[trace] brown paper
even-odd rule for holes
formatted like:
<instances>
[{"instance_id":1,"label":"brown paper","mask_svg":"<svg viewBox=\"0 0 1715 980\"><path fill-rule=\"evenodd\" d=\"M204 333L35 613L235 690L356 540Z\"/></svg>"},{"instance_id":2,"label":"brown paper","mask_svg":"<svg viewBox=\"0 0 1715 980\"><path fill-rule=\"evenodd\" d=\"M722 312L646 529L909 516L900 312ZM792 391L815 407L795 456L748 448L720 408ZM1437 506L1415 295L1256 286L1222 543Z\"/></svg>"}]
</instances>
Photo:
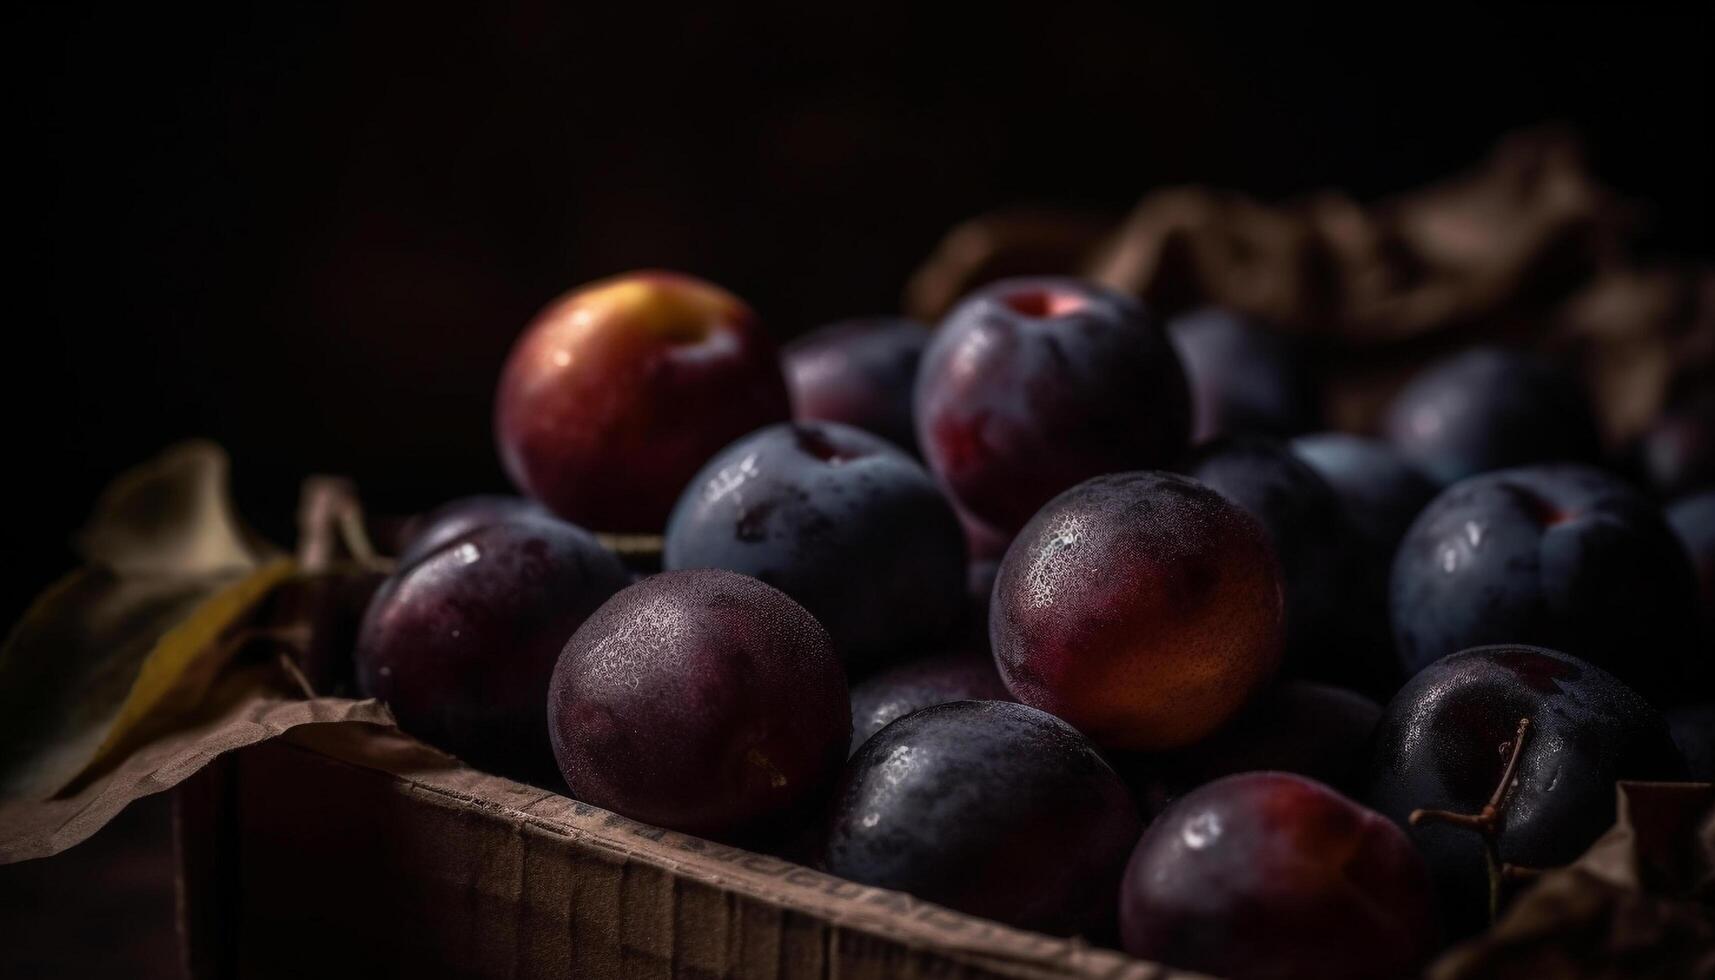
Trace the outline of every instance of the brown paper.
<instances>
[{"instance_id":1,"label":"brown paper","mask_svg":"<svg viewBox=\"0 0 1715 980\"><path fill-rule=\"evenodd\" d=\"M1513 136L1472 173L1369 206L1333 191L1277 206L1201 187L1168 188L1147 194L1112 235L1084 218L998 213L954 228L912 279L905 298L911 314L932 322L969 290L996 277L1024 272L1083 274L1143 297L1165 314L1212 303L1252 314L1284 330L1325 341L1330 418L1339 429L1368 430L1391 392L1428 358L1480 340L1535 347L1580 369L1593 389L1608 436L1619 441L1636 434L1675 392L1715 384L1715 269L1655 263L1632 255L1636 214L1591 176L1575 140L1555 130Z\"/></svg>"},{"instance_id":2,"label":"brown paper","mask_svg":"<svg viewBox=\"0 0 1715 980\"><path fill-rule=\"evenodd\" d=\"M136 746L110 766L86 773L59 795L47 800L0 800L0 865L53 855L88 838L134 800L172 788L222 754L262 741L302 726L346 722L392 725L392 717L385 707L374 701L296 700L281 691L270 665L232 672L209 692L202 712L191 721Z\"/></svg>"}]
</instances>

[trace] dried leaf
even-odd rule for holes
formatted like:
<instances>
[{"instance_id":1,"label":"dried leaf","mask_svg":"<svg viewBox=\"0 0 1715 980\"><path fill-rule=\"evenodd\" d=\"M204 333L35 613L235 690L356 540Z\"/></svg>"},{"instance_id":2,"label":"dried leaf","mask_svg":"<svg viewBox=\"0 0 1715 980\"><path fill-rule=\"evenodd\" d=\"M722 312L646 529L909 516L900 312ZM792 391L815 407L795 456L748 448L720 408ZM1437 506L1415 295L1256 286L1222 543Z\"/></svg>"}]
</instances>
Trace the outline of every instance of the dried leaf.
<instances>
[{"instance_id":1,"label":"dried leaf","mask_svg":"<svg viewBox=\"0 0 1715 980\"><path fill-rule=\"evenodd\" d=\"M78 536L79 550L89 564L106 567L122 575L191 576L250 571L275 554L272 549L260 550L233 511L229 494L229 460L222 449L206 441L190 441L175 446L117 478L100 496L91 519Z\"/></svg>"},{"instance_id":2,"label":"dried leaf","mask_svg":"<svg viewBox=\"0 0 1715 980\"><path fill-rule=\"evenodd\" d=\"M1715 911L1700 892L1715 864L1715 789L1705 783L1620 783L1617 823L1571 866L1548 873L1520 896L1491 931L1451 949L1427 973L1434 980L1533 980L1538 977L1643 978L1715 975Z\"/></svg>"},{"instance_id":3,"label":"dried leaf","mask_svg":"<svg viewBox=\"0 0 1715 980\"><path fill-rule=\"evenodd\" d=\"M227 457L210 443L190 443L173 449L125 475L104 494L79 543L90 564L62 580L37 599L0 649L0 797L41 798L54 794L157 710L194 701L230 649L214 641L294 568L288 559L272 559L250 542L227 499Z\"/></svg>"},{"instance_id":4,"label":"dried leaf","mask_svg":"<svg viewBox=\"0 0 1715 980\"><path fill-rule=\"evenodd\" d=\"M188 617L161 637L147 656L116 718L89 765L96 765L153 713L169 703L180 708L195 707L223 665L228 662L234 645L215 642L275 587L291 576L296 565L288 559L278 559L224 588L198 606Z\"/></svg>"}]
</instances>

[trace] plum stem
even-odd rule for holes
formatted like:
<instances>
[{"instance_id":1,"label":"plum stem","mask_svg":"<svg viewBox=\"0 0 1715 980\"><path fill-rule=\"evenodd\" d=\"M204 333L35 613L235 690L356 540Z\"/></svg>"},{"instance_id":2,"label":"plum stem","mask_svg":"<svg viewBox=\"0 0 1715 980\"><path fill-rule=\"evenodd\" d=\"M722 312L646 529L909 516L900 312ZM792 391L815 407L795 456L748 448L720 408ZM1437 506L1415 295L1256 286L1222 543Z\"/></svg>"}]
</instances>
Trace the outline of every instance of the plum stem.
<instances>
[{"instance_id":1,"label":"plum stem","mask_svg":"<svg viewBox=\"0 0 1715 980\"><path fill-rule=\"evenodd\" d=\"M1501 815L1515 780L1524 744L1531 726L1530 718L1521 716L1500 780L1489 799L1479 812L1473 814L1423 808L1416 809L1409 815L1409 824L1414 827L1426 822L1436 822L1476 831L1482 837L1489 884L1489 910L1491 923L1497 919L1505 880L1518 880L1540 874L1539 870L1504 863L1500 858L1498 842Z\"/></svg>"}]
</instances>

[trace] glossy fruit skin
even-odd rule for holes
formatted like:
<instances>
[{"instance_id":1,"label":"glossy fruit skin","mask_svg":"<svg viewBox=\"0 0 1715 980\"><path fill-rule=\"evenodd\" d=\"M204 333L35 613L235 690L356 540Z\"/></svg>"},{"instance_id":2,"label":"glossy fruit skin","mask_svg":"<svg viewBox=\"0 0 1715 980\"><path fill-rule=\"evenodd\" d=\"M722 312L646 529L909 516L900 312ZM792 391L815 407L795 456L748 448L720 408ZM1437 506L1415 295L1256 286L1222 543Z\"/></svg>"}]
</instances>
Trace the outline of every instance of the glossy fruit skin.
<instances>
[{"instance_id":1,"label":"glossy fruit skin","mask_svg":"<svg viewBox=\"0 0 1715 980\"><path fill-rule=\"evenodd\" d=\"M1004 533L1021 527L1048 500L1078 482L1105 473L1167 465L1185 448L1190 426L1189 395L1180 362L1156 317L1137 301L1089 282L1065 278L1006 279L977 290L956 306L934 333L919 370L914 394L918 442L932 471L966 511Z\"/></svg>"},{"instance_id":2,"label":"glossy fruit skin","mask_svg":"<svg viewBox=\"0 0 1715 980\"><path fill-rule=\"evenodd\" d=\"M1365 596L1358 586L1356 534L1335 491L1313 468L1279 442L1257 437L1232 437L1200 446L1184 469L1188 475L1215 490L1254 516L1265 528L1281 567L1286 599L1285 672L1387 695L1398 686L1398 670L1387 646L1386 608L1381 595Z\"/></svg>"},{"instance_id":3,"label":"glossy fruit skin","mask_svg":"<svg viewBox=\"0 0 1715 980\"><path fill-rule=\"evenodd\" d=\"M1521 718L1531 719L1514 780L1504 805L1497 847L1504 862L1536 868L1557 867L1575 859L1614 822L1617 779L1681 779L1684 766L1660 711L1612 675L1582 660L1543 648L1505 644L1468 650L1439 660L1411 678L1387 707L1371 741L1363 801L1403 826L1423 854L1436 881L1444 928L1457 937L1483 927L1487 917L1488 886L1480 835L1471 830L1437 823L1408 827L1411 811L1423 808L1475 814L1482 809L1500 781Z\"/></svg>"},{"instance_id":4,"label":"glossy fruit skin","mask_svg":"<svg viewBox=\"0 0 1715 980\"><path fill-rule=\"evenodd\" d=\"M1383 707L1368 697L1355 691L1310 681L1290 680L1275 684L1232 721L1210 737L1164 760L1179 785L1189 789L1236 773L1260 771L1289 772L1323 782L1342 791L1353 791L1366 759L1366 744L1381 716Z\"/></svg>"},{"instance_id":5,"label":"glossy fruit skin","mask_svg":"<svg viewBox=\"0 0 1715 980\"><path fill-rule=\"evenodd\" d=\"M1427 475L1444 486L1480 473L1528 464L1563 461L1587 462L1597 460L1601 443L1588 396L1574 377L1529 354L1495 348L1475 348L1430 365L1401 390L1387 410L1383 428L1388 439Z\"/></svg>"},{"instance_id":6,"label":"glossy fruit skin","mask_svg":"<svg viewBox=\"0 0 1715 980\"><path fill-rule=\"evenodd\" d=\"M716 454L688 484L668 524L663 559L665 569L720 567L756 577L790 595L825 626L851 671L861 673L942 639L956 624L963 610L966 576L962 535L951 507L922 466L898 448L871 433L836 423L789 423L758 430Z\"/></svg>"},{"instance_id":7,"label":"glossy fruit skin","mask_svg":"<svg viewBox=\"0 0 1715 980\"><path fill-rule=\"evenodd\" d=\"M781 354L795 420L837 422L866 430L916 455L916 437L912 412L913 390L919 363L931 335L925 324L903 317L867 317L836 322L813 331L786 345Z\"/></svg>"},{"instance_id":8,"label":"glossy fruit skin","mask_svg":"<svg viewBox=\"0 0 1715 980\"><path fill-rule=\"evenodd\" d=\"M1607 669L1645 694L1669 702L1707 696L1710 657L1695 653L1695 588L1689 562L1654 503L1613 476L1581 465L1550 465L1499 471L1467 479L1443 491L1416 519L1396 554L1391 581L1391 616L1401 664L1408 675L1455 651L1488 643L1517 642L1558 648Z\"/></svg>"},{"instance_id":9,"label":"glossy fruit skin","mask_svg":"<svg viewBox=\"0 0 1715 980\"><path fill-rule=\"evenodd\" d=\"M1280 571L1264 529L1255 519L1212 489L1187 478L1159 471L1098 476L1060 495L1027 524L1002 560L990 613L990 640L1003 679L1016 699L1066 719L1107 749L1153 750L1191 745L1221 726L1272 678L1279 664L1284 619Z\"/></svg>"},{"instance_id":10,"label":"glossy fruit skin","mask_svg":"<svg viewBox=\"0 0 1715 980\"><path fill-rule=\"evenodd\" d=\"M1706 656L1715 656L1715 624L1715 491L1708 491L1676 502L1666 509L1666 519L1690 558L1698 581L1700 607L1703 633L1702 646Z\"/></svg>"},{"instance_id":11,"label":"glossy fruit skin","mask_svg":"<svg viewBox=\"0 0 1715 980\"><path fill-rule=\"evenodd\" d=\"M852 725L845 676L825 631L810 614L783 593L755 579L724 570L665 571L626 588L590 617L565 646L547 694L547 718L555 757L574 797L647 823L718 839L745 840L775 832L818 801L845 758Z\"/></svg>"},{"instance_id":12,"label":"glossy fruit skin","mask_svg":"<svg viewBox=\"0 0 1715 980\"><path fill-rule=\"evenodd\" d=\"M354 654L360 691L387 703L403 730L481 767L533 779L554 774L542 706L556 659L567 640L594 610L627 584L628 576L620 562L585 531L559 521L535 520L490 525L469 531L396 571L374 596L360 630Z\"/></svg>"},{"instance_id":13,"label":"glossy fruit skin","mask_svg":"<svg viewBox=\"0 0 1715 980\"><path fill-rule=\"evenodd\" d=\"M1361 978L1408 976L1435 948L1437 938L1428 871L1408 840L1393 823L1316 781L1287 773L1249 772L1218 780L1180 799L1159 816L1142 837L1128 865L1122 889L1121 930L1126 951L1143 959L1238 980L1308 977Z\"/></svg>"},{"instance_id":14,"label":"glossy fruit skin","mask_svg":"<svg viewBox=\"0 0 1715 980\"><path fill-rule=\"evenodd\" d=\"M496 439L506 471L519 488L566 519L602 532L658 533L684 485L710 455L746 432L789 417L789 401L775 350L746 304L712 284L672 272L637 272L592 283L554 300L525 330L512 349L501 377L495 407Z\"/></svg>"},{"instance_id":15,"label":"glossy fruit skin","mask_svg":"<svg viewBox=\"0 0 1715 980\"><path fill-rule=\"evenodd\" d=\"M1012 699L986 650L958 649L907 662L879 673L852 687L851 698L853 725L851 751L854 755L864 742L892 721L925 707L961 700L1008 701Z\"/></svg>"},{"instance_id":16,"label":"glossy fruit skin","mask_svg":"<svg viewBox=\"0 0 1715 980\"><path fill-rule=\"evenodd\" d=\"M1236 311L1210 307L1184 313L1169 320L1166 328L1184 367L1192 394L1194 443L1224 435L1257 434L1285 437L1316 428L1321 422L1318 388L1298 342Z\"/></svg>"},{"instance_id":17,"label":"glossy fruit skin","mask_svg":"<svg viewBox=\"0 0 1715 980\"><path fill-rule=\"evenodd\" d=\"M1297 437L1288 444L1291 451L1310 466L1335 493L1356 536L1354 544L1360 551L1363 576L1385 582L1393 555L1417 514L1436 496L1439 487L1385 441L1337 432L1323 432Z\"/></svg>"},{"instance_id":18,"label":"glossy fruit skin","mask_svg":"<svg viewBox=\"0 0 1715 980\"><path fill-rule=\"evenodd\" d=\"M1060 719L1016 703L960 700L924 708L896 720L869 739L847 765L839 787L823 859L826 871L864 884L905 891L926 900L1019 927L1060 935L1099 934L1112 927L1122 867L1142 827L1123 783L1088 740Z\"/></svg>"},{"instance_id":19,"label":"glossy fruit skin","mask_svg":"<svg viewBox=\"0 0 1715 980\"><path fill-rule=\"evenodd\" d=\"M469 531L492 524L534 519L558 519L538 502L522 497L506 495L477 495L453 500L416 517L406 524L400 537L404 544L398 557L400 565L409 564Z\"/></svg>"}]
</instances>

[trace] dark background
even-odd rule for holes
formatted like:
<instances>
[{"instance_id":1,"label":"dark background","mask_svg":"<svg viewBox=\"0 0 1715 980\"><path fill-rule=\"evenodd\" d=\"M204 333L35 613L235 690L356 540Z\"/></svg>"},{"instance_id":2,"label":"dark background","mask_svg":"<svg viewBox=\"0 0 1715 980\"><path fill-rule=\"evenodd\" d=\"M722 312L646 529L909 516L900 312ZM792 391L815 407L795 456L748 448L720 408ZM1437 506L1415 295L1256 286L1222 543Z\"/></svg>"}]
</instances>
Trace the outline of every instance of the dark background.
<instances>
[{"instance_id":1,"label":"dark background","mask_svg":"<svg viewBox=\"0 0 1715 980\"><path fill-rule=\"evenodd\" d=\"M309 472L350 473L379 507L400 512L503 483L488 435L491 388L506 347L531 314L559 290L633 266L668 266L705 275L748 297L782 339L830 317L895 309L904 279L951 223L996 206L1033 201L1118 213L1156 185L1205 181L1276 199L1331 185L1369 200L1472 165L1508 130L1548 122L1579 129L1603 178L1652 207L1651 249L1710 254L1710 16L1579 9L1451 11L1439 5L1320 22L1235 9L1176 13L1058 3L951 19L861 5L755 5L690 14L530 3L494 6L457 21L381 7L255 11L25 14L8 32L15 47L13 196L23 203L5 390L8 423L5 618L72 561L64 542L113 473L185 435L208 435L231 449L242 509L276 540L288 541L298 481Z\"/></svg>"}]
</instances>

